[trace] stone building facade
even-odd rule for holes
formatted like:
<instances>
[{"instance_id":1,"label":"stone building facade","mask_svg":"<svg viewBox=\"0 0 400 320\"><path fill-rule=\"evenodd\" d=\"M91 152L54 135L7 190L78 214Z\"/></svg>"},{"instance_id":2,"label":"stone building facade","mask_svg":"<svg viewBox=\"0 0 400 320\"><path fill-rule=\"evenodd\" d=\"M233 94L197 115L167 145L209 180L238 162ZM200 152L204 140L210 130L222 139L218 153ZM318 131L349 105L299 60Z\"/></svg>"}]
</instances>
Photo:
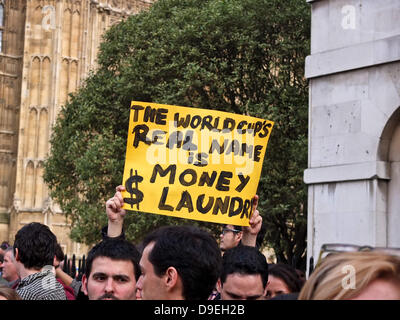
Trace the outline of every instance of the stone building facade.
<instances>
[{"instance_id":1,"label":"stone building facade","mask_svg":"<svg viewBox=\"0 0 400 320\"><path fill-rule=\"evenodd\" d=\"M317 257L323 243L345 243L361 245L400 247L400 127L400 0L308 0L312 9L311 54L306 61L306 76L309 80L309 155L308 168L304 174L304 180L308 185L308 257Z\"/></svg>"},{"instance_id":2,"label":"stone building facade","mask_svg":"<svg viewBox=\"0 0 400 320\"><path fill-rule=\"evenodd\" d=\"M80 254L85 253L80 245L71 241L69 237L69 224L59 207L50 199L48 190L43 181L43 163L50 148L49 141L51 130L61 106L68 100L68 93L74 92L91 69L95 69L97 52L102 35L109 26L133 14L149 8L154 0L0 0L0 241L6 240L12 243L16 232L25 224L34 221L46 224L57 236L66 254Z\"/></svg>"}]
</instances>

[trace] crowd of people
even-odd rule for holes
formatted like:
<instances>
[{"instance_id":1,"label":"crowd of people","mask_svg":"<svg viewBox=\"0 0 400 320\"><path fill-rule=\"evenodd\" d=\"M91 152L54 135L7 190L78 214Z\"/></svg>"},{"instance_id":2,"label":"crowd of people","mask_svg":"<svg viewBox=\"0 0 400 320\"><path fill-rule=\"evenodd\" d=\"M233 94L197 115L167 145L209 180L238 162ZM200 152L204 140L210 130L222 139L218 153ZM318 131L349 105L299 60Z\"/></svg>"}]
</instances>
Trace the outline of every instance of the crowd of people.
<instances>
[{"instance_id":1,"label":"crowd of people","mask_svg":"<svg viewBox=\"0 0 400 320\"><path fill-rule=\"evenodd\" d=\"M61 267L64 255L56 237L47 226L40 223L30 223L18 230L13 245L3 242L0 247L1 269L0 299L11 300L168 300L298 300L365 299L389 299L400 300L400 259L395 249L390 251L376 250L332 253L320 260L309 279L305 279L304 273L284 263L269 264L259 247L262 240L262 218L257 209L259 197L255 196L249 226L223 225L219 241L206 231L194 226L167 226L159 228L148 234L138 246L125 239L123 224L126 213L123 208L122 186L117 186L115 195L106 202L108 225L101 230L103 240L90 249L87 258L85 271L81 281L64 272Z\"/></svg>"}]
</instances>

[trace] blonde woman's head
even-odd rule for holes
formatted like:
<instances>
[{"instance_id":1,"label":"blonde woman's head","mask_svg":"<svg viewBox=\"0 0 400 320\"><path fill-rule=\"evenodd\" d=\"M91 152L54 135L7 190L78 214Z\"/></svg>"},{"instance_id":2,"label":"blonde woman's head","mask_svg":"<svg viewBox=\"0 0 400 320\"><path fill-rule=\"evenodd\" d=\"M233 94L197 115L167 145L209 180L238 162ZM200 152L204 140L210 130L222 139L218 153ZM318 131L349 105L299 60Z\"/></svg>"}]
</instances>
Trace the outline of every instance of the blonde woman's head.
<instances>
[{"instance_id":1,"label":"blonde woman's head","mask_svg":"<svg viewBox=\"0 0 400 320\"><path fill-rule=\"evenodd\" d=\"M332 254L324 259L321 264L312 274L303 287L299 295L299 300L339 300L362 299L400 299L400 258L379 252L372 251L370 252L354 252L338 253Z\"/></svg>"}]
</instances>

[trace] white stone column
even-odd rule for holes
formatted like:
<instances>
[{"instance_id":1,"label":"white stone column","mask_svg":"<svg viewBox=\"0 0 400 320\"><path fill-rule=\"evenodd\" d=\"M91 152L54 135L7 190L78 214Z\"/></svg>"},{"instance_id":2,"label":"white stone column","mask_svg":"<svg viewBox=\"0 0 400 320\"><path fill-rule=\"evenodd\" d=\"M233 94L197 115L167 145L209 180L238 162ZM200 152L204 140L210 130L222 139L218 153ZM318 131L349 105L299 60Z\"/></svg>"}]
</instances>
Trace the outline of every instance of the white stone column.
<instances>
[{"instance_id":1,"label":"white stone column","mask_svg":"<svg viewBox=\"0 0 400 320\"><path fill-rule=\"evenodd\" d=\"M400 202L394 195L400 194L400 165L394 161L400 161L400 140L393 138L400 119L397 114L400 102L400 2L396 0L308 0L312 10L311 55L306 58L306 77L310 80L309 103L309 155L308 168L304 173L304 182L309 185L308 222L308 261L311 256L317 259L321 245L325 243L346 243L377 246L400 246L400 233L396 231L400 222L400 210L396 210Z\"/></svg>"}]
</instances>

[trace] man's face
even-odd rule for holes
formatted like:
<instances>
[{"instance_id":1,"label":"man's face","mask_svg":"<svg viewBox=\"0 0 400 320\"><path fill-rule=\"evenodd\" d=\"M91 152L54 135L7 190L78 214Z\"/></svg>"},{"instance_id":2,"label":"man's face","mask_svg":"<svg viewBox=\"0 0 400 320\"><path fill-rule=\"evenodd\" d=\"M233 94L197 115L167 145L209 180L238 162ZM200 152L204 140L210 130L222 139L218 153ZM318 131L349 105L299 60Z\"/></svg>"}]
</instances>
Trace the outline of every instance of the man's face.
<instances>
[{"instance_id":1,"label":"man's face","mask_svg":"<svg viewBox=\"0 0 400 320\"><path fill-rule=\"evenodd\" d=\"M98 257L93 260L91 271L89 278L84 275L82 279L84 293L88 296L90 300L135 300L135 291L136 281L133 263L131 261L123 260L115 260L105 257Z\"/></svg>"},{"instance_id":2,"label":"man's face","mask_svg":"<svg viewBox=\"0 0 400 320\"><path fill-rule=\"evenodd\" d=\"M233 225L226 225L222 230L221 234L220 235L220 250L225 251L232 248L237 246L238 245L240 241L242 236L242 232L241 231L237 231L235 230Z\"/></svg>"},{"instance_id":3,"label":"man's face","mask_svg":"<svg viewBox=\"0 0 400 320\"><path fill-rule=\"evenodd\" d=\"M234 273L227 276L225 283L218 285L218 290L221 294L221 300L260 300L264 298L265 288L264 289L261 275L257 274L253 275Z\"/></svg>"},{"instance_id":4,"label":"man's face","mask_svg":"<svg viewBox=\"0 0 400 320\"><path fill-rule=\"evenodd\" d=\"M16 267L14 263L13 253L11 251L7 251L4 256L4 261L2 265L3 270L2 271L2 277L8 281L12 281L16 280L18 276L17 273Z\"/></svg>"},{"instance_id":5,"label":"man's face","mask_svg":"<svg viewBox=\"0 0 400 320\"><path fill-rule=\"evenodd\" d=\"M141 259L139 264L141 269L141 275L138 281L136 286L143 300L162 300L166 298L165 291L163 290L164 286L162 284L162 278L155 274L154 267L148 258L154 246L154 242L147 245L143 251Z\"/></svg>"}]
</instances>

